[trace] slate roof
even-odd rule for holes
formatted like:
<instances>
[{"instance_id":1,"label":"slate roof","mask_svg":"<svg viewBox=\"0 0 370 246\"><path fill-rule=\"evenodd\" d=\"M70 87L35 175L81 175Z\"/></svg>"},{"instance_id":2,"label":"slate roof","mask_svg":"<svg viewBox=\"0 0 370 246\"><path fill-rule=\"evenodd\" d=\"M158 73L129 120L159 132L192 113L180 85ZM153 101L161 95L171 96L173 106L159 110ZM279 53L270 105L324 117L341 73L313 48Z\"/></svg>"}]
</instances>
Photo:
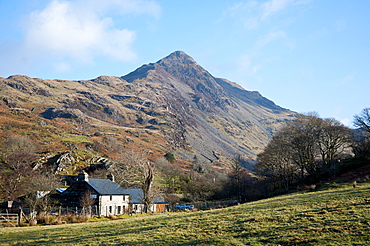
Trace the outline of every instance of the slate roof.
<instances>
[{"instance_id":1,"label":"slate roof","mask_svg":"<svg viewBox=\"0 0 370 246\"><path fill-rule=\"evenodd\" d=\"M130 194L131 200L130 198L130 203L133 204L139 204L143 203L142 198L143 200L143 191L141 189L137 189L131 188L133 189L124 189L127 193L125 194ZM166 203L161 197L157 196L156 196L153 202L154 203L158 204L159 203Z\"/></svg>"},{"instance_id":2,"label":"slate roof","mask_svg":"<svg viewBox=\"0 0 370 246\"><path fill-rule=\"evenodd\" d=\"M124 190L121 186L114 182L108 179L103 179L89 178L88 181L84 181L86 182L98 193L101 195L127 195L129 194L125 188Z\"/></svg>"}]
</instances>

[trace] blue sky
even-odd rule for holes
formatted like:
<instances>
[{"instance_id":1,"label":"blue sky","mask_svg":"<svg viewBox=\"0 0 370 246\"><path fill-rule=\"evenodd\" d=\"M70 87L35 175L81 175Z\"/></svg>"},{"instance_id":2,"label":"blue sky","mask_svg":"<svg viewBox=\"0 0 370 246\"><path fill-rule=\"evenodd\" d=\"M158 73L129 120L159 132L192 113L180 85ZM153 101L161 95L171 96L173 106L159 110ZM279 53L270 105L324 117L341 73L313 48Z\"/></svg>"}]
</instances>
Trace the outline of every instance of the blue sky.
<instances>
[{"instance_id":1,"label":"blue sky","mask_svg":"<svg viewBox=\"0 0 370 246\"><path fill-rule=\"evenodd\" d=\"M370 1L366 0L235 0L215 0L211 1L201 0L66 0L0 0L0 77L7 77L14 74L21 74L33 77L48 79L90 79L103 75L122 76L147 63L154 62L177 50L182 50L191 56L214 76L228 79L239 84L248 90L255 90L281 106L301 113L315 111L323 118L333 117L352 127L353 115L360 113L363 108L370 107L368 95L370 87Z\"/></svg>"}]
</instances>

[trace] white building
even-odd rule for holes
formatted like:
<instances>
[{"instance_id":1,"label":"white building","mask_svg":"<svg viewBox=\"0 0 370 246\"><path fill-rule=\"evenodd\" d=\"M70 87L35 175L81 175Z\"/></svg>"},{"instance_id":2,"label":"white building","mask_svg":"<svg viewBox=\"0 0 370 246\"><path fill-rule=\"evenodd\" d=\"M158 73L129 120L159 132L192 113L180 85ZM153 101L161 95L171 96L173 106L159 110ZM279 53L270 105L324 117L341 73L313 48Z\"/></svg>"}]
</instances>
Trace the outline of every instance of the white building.
<instances>
[{"instance_id":1,"label":"white building","mask_svg":"<svg viewBox=\"0 0 370 246\"><path fill-rule=\"evenodd\" d=\"M110 174L107 179L103 179L89 178L87 173L83 171L78 175L77 180L67 189L61 193L61 201L65 207L80 208L88 206L93 206L94 210L93 213L99 216L104 216L117 215L134 212L135 213L140 213L144 212L143 193L141 189L124 189L118 184L114 182L114 177ZM167 211L167 203L161 198L158 195L154 200L150 207L150 212L163 212Z\"/></svg>"},{"instance_id":2,"label":"white building","mask_svg":"<svg viewBox=\"0 0 370 246\"><path fill-rule=\"evenodd\" d=\"M114 177L110 175L110 179L103 179L89 178L87 173L83 171L78 176L77 181L72 184L68 189L61 193L61 200L65 207L83 207L87 204L96 208L96 212L98 216L104 216L124 214L129 212L130 195L127 190L123 189L121 186L114 182Z\"/></svg>"}]
</instances>

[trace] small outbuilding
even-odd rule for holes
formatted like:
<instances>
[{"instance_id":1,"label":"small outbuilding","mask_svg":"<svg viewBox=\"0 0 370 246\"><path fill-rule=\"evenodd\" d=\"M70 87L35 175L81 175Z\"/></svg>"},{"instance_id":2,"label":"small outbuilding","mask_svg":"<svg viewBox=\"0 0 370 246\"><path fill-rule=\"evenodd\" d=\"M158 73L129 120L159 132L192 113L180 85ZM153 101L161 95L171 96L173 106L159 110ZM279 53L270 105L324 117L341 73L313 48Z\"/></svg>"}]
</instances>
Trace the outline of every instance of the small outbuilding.
<instances>
[{"instance_id":1,"label":"small outbuilding","mask_svg":"<svg viewBox=\"0 0 370 246\"><path fill-rule=\"evenodd\" d=\"M131 212L137 213L141 213L144 212L143 192L141 189L137 189L131 188L133 189L126 189L126 192L130 194L130 201L129 203L132 210ZM168 203L164 201L161 197L157 196L156 195L153 201L153 202L150 206L149 211L154 212L167 212L168 208L167 207Z\"/></svg>"}]
</instances>

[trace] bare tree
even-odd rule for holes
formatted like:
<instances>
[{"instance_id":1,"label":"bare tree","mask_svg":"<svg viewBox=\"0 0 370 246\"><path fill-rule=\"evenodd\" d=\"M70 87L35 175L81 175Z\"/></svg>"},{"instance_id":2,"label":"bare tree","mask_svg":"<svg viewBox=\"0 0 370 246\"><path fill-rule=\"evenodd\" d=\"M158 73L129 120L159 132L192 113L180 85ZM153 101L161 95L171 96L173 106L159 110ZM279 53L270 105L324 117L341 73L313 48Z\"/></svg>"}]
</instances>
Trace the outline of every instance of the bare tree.
<instances>
[{"instance_id":1,"label":"bare tree","mask_svg":"<svg viewBox=\"0 0 370 246\"><path fill-rule=\"evenodd\" d=\"M186 198L192 201L204 201L210 198L214 193L214 183L207 178L207 176L202 173L194 172L191 178L185 179L187 181L183 182L182 187L184 194Z\"/></svg>"},{"instance_id":2,"label":"bare tree","mask_svg":"<svg viewBox=\"0 0 370 246\"><path fill-rule=\"evenodd\" d=\"M103 179L107 178L108 174L109 176L109 172L105 167L103 168L98 168L92 171L94 172L90 173L89 172L89 176L92 178L99 178Z\"/></svg>"},{"instance_id":3,"label":"bare tree","mask_svg":"<svg viewBox=\"0 0 370 246\"><path fill-rule=\"evenodd\" d=\"M176 195L172 194L165 194L164 198L166 202L170 204L171 208L171 210L173 210L175 205L176 203L177 205L180 201L180 197Z\"/></svg>"},{"instance_id":4,"label":"bare tree","mask_svg":"<svg viewBox=\"0 0 370 246\"><path fill-rule=\"evenodd\" d=\"M124 187L129 188L140 188L143 192L143 196L142 200L144 204L144 212L149 212L150 206L154 199L154 193L152 187L154 179L154 170L151 163L149 162L147 156L149 155L143 151L125 151L121 153L120 159L114 164L109 167L109 171L115 176L116 182Z\"/></svg>"},{"instance_id":5,"label":"bare tree","mask_svg":"<svg viewBox=\"0 0 370 246\"><path fill-rule=\"evenodd\" d=\"M11 135L13 136L8 137L6 141L3 144L3 149L2 147L3 152L7 155L10 155L18 153L34 153L38 150L37 144L33 141L27 136Z\"/></svg>"},{"instance_id":6,"label":"bare tree","mask_svg":"<svg viewBox=\"0 0 370 246\"><path fill-rule=\"evenodd\" d=\"M158 159L154 162L155 167L159 172L157 176L162 188L162 192L169 194L180 192L181 188L181 184L184 179L185 175L184 170L182 170L180 166L173 164L168 161L163 157Z\"/></svg>"},{"instance_id":7,"label":"bare tree","mask_svg":"<svg viewBox=\"0 0 370 246\"><path fill-rule=\"evenodd\" d=\"M321 129L318 140L319 142L319 146L323 164L326 165L334 165L334 161L344 150L348 146L350 142L351 130L338 121L332 118L324 120L324 124Z\"/></svg>"},{"instance_id":8,"label":"bare tree","mask_svg":"<svg viewBox=\"0 0 370 246\"><path fill-rule=\"evenodd\" d=\"M120 144L118 140L116 138L112 137L104 137L104 141L105 141L107 147L112 151L117 153L122 152L124 148L122 144Z\"/></svg>"},{"instance_id":9,"label":"bare tree","mask_svg":"<svg viewBox=\"0 0 370 246\"><path fill-rule=\"evenodd\" d=\"M365 158L370 155L370 133L366 132L367 131L355 130L354 133L351 146L352 148L352 150L356 157L361 158Z\"/></svg>"},{"instance_id":10,"label":"bare tree","mask_svg":"<svg viewBox=\"0 0 370 246\"><path fill-rule=\"evenodd\" d=\"M31 215L31 220L34 220L37 213L46 213L51 211L57 204L57 200L51 197L56 188L60 187L62 184L61 180L59 176L53 173L46 171L45 172L39 171L33 171L32 175L30 178L26 188L26 194L24 198L25 203L27 204L30 209L30 213L33 217Z\"/></svg>"},{"instance_id":11,"label":"bare tree","mask_svg":"<svg viewBox=\"0 0 370 246\"><path fill-rule=\"evenodd\" d=\"M335 176L337 159L349 145L349 142L352 131L335 119L321 119L315 114L310 114L306 115L298 115L294 121L290 122L274 136L262 153L258 157L258 162L256 167L257 173L266 177L275 185L280 181L280 187L287 187L294 180L301 180L308 175L314 174L323 166L332 168L333 173Z\"/></svg>"},{"instance_id":12,"label":"bare tree","mask_svg":"<svg viewBox=\"0 0 370 246\"><path fill-rule=\"evenodd\" d=\"M352 146L351 146L356 157L366 157L370 155L370 108L367 108L363 109L360 115L355 115L354 118L354 125L358 127L360 129L356 129L355 132L353 139Z\"/></svg>"},{"instance_id":13,"label":"bare tree","mask_svg":"<svg viewBox=\"0 0 370 246\"><path fill-rule=\"evenodd\" d=\"M262 153L258 155L257 163L255 168L258 175L265 176L271 181L274 188L283 188L288 189L289 185L294 181L294 177L297 171L297 168L292 160L292 150L290 147L290 139L288 135L281 133L277 133L272 139Z\"/></svg>"},{"instance_id":14,"label":"bare tree","mask_svg":"<svg viewBox=\"0 0 370 246\"><path fill-rule=\"evenodd\" d=\"M9 201L15 200L18 196L24 194L31 178L33 174L32 165L35 161L37 157L35 155L27 153L18 153L7 156L3 162L0 167L0 195L5 199Z\"/></svg>"},{"instance_id":15,"label":"bare tree","mask_svg":"<svg viewBox=\"0 0 370 246\"><path fill-rule=\"evenodd\" d=\"M360 128L369 133L370 133L370 108L364 108L361 113L362 114L356 115L354 117L354 125Z\"/></svg>"},{"instance_id":16,"label":"bare tree","mask_svg":"<svg viewBox=\"0 0 370 246\"><path fill-rule=\"evenodd\" d=\"M242 167L241 162L242 161L240 156L239 156L235 158L234 158L231 165L231 171L229 175L236 192L238 201L241 201L242 197L243 190L243 186L242 181L244 168Z\"/></svg>"},{"instance_id":17,"label":"bare tree","mask_svg":"<svg viewBox=\"0 0 370 246\"><path fill-rule=\"evenodd\" d=\"M95 204L96 200L94 197L94 193L90 190L86 190L81 196L80 201L80 205L83 209L85 211L85 215L86 214L88 210L88 212L91 217L91 206L93 206Z\"/></svg>"},{"instance_id":18,"label":"bare tree","mask_svg":"<svg viewBox=\"0 0 370 246\"><path fill-rule=\"evenodd\" d=\"M292 160L299 168L300 178L303 178L307 173L311 174L317 171L317 165L316 158L318 154L318 148L317 141L320 130L323 123L323 120L319 118L316 113L309 113L306 115L297 115L296 119L288 124L287 127L283 128L280 132L285 135L289 139L287 144L289 144L292 151Z\"/></svg>"}]
</instances>

